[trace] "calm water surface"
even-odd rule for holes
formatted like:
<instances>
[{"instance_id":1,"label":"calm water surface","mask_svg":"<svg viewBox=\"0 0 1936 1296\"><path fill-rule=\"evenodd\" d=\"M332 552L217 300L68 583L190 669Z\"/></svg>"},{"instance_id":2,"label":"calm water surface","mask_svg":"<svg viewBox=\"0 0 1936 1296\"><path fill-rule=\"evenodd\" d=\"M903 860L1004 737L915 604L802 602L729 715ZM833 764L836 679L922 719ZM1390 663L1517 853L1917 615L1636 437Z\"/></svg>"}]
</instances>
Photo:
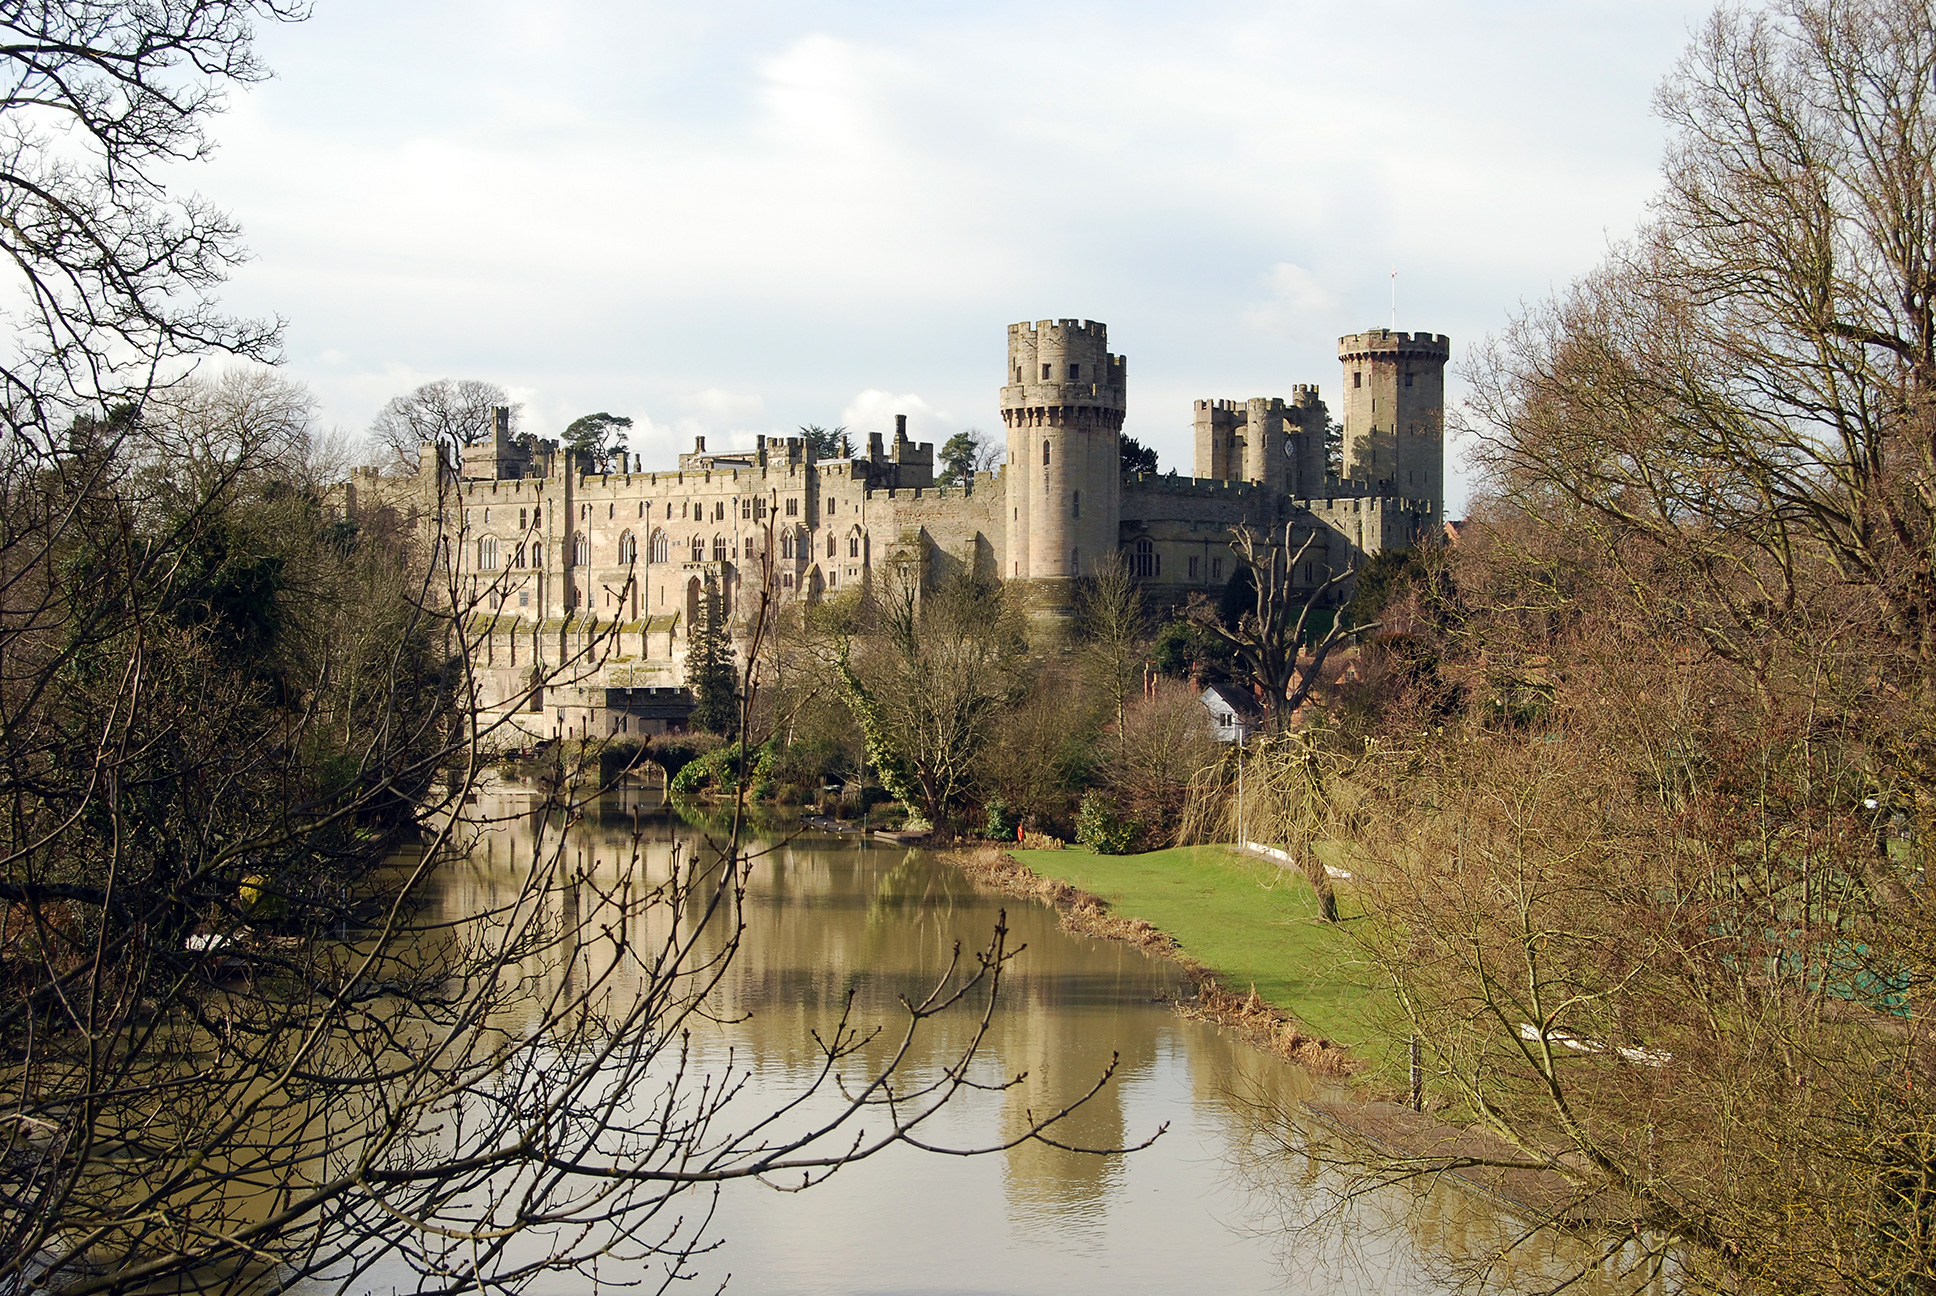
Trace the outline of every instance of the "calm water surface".
<instances>
[{"instance_id":1,"label":"calm water surface","mask_svg":"<svg viewBox=\"0 0 1936 1296\"><path fill-rule=\"evenodd\" d=\"M801 1091L818 1060L810 1033L829 1024L852 989L860 1018L896 1030L899 994L920 995L941 973L957 940L968 951L986 944L1004 907L1015 942L1027 945L1010 970L979 1076L1027 1071L1026 1084L952 1106L930 1140L965 1147L1000 1142L1026 1123L1026 1111L1054 1110L1088 1088L1119 1054L1115 1079L1061 1130L1064 1140L1098 1146L1135 1143L1169 1127L1150 1149L1107 1159L1035 1145L965 1160L896 1148L804 1193L782 1193L752 1181L727 1188L711 1232L720 1240L685 1290L763 1293L1434 1292L1447 1290L1454 1267L1488 1253L1513 1226L1456 1189L1387 1190L1340 1215L1326 1214L1344 1177L1283 1145L1284 1114L1325 1083L1174 1011L1169 1001L1183 989L1174 968L1120 944L1071 935L1041 905L984 893L928 853L834 837L769 838L751 873L745 944L723 987L721 1019L698 1044L702 1066L732 1058L755 1077L752 1101L763 1106ZM632 857L637 823L647 871L661 873L701 838L698 830L613 797L572 834L567 861L596 875ZM482 906L530 855L531 821L520 793L511 788L483 799L496 824L467 863L444 871L442 902L453 913ZM964 1015L935 1032L918 1064L931 1074L958 1049L972 1021ZM373 1290L412 1287L408 1275L376 1273ZM556 1280L542 1290L585 1290Z\"/></svg>"}]
</instances>

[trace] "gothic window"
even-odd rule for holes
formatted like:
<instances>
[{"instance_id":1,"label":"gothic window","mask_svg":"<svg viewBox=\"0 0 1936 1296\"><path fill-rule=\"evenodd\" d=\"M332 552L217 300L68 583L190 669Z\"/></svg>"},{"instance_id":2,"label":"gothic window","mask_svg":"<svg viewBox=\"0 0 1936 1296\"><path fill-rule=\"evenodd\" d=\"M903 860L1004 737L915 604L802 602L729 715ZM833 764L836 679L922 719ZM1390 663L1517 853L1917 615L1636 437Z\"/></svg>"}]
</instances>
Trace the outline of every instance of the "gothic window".
<instances>
[{"instance_id":1,"label":"gothic window","mask_svg":"<svg viewBox=\"0 0 1936 1296\"><path fill-rule=\"evenodd\" d=\"M590 564L590 554L589 541L583 533L574 533L572 545L572 565L577 566L585 566Z\"/></svg>"},{"instance_id":2,"label":"gothic window","mask_svg":"<svg viewBox=\"0 0 1936 1296\"><path fill-rule=\"evenodd\" d=\"M1051 461L1051 442L1045 439L1043 443L1042 458L1042 462L1044 466L1048 466Z\"/></svg>"},{"instance_id":3,"label":"gothic window","mask_svg":"<svg viewBox=\"0 0 1936 1296\"><path fill-rule=\"evenodd\" d=\"M752 501L750 497L740 500L740 515L742 520L750 520L752 517Z\"/></svg>"},{"instance_id":4,"label":"gothic window","mask_svg":"<svg viewBox=\"0 0 1936 1296\"><path fill-rule=\"evenodd\" d=\"M794 588L794 576L792 572L782 573L782 588L790 590Z\"/></svg>"},{"instance_id":5,"label":"gothic window","mask_svg":"<svg viewBox=\"0 0 1936 1296\"><path fill-rule=\"evenodd\" d=\"M860 555L860 547L861 541L858 534L854 534L849 537L849 558L858 558Z\"/></svg>"},{"instance_id":6,"label":"gothic window","mask_svg":"<svg viewBox=\"0 0 1936 1296\"><path fill-rule=\"evenodd\" d=\"M1199 577L1199 558L1193 556L1188 559L1188 575L1193 580Z\"/></svg>"},{"instance_id":7,"label":"gothic window","mask_svg":"<svg viewBox=\"0 0 1936 1296\"><path fill-rule=\"evenodd\" d=\"M753 537L749 536L744 539L744 557L751 560L755 555L755 545Z\"/></svg>"},{"instance_id":8,"label":"gothic window","mask_svg":"<svg viewBox=\"0 0 1936 1296\"><path fill-rule=\"evenodd\" d=\"M724 501L716 501L714 505L713 519L717 522L725 519L725 505Z\"/></svg>"},{"instance_id":9,"label":"gothic window","mask_svg":"<svg viewBox=\"0 0 1936 1296\"><path fill-rule=\"evenodd\" d=\"M754 501L754 508L753 515L755 521L763 521L767 515L767 500L764 498L759 498Z\"/></svg>"},{"instance_id":10,"label":"gothic window","mask_svg":"<svg viewBox=\"0 0 1936 1296\"><path fill-rule=\"evenodd\" d=\"M785 502L785 515L788 517L794 517L798 516L798 508L799 502L797 498L788 498Z\"/></svg>"},{"instance_id":11,"label":"gothic window","mask_svg":"<svg viewBox=\"0 0 1936 1296\"><path fill-rule=\"evenodd\" d=\"M781 555L783 559L792 559L794 555L794 538L790 531L783 534L781 538Z\"/></svg>"},{"instance_id":12,"label":"gothic window","mask_svg":"<svg viewBox=\"0 0 1936 1296\"><path fill-rule=\"evenodd\" d=\"M623 565L629 565L637 562L637 541L632 532L627 531L621 535L618 544L618 564Z\"/></svg>"},{"instance_id":13,"label":"gothic window","mask_svg":"<svg viewBox=\"0 0 1936 1296\"><path fill-rule=\"evenodd\" d=\"M519 544L514 548L512 566L519 569L526 567L527 554L525 545Z\"/></svg>"},{"instance_id":14,"label":"gothic window","mask_svg":"<svg viewBox=\"0 0 1936 1296\"><path fill-rule=\"evenodd\" d=\"M836 537L830 533L827 538L827 557L832 558L836 556Z\"/></svg>"},{"instance_id":15,"label":"gothic window","mask_svg":"<svg viewBox=\"0 0 1936 1296\"><path fill-rule=\"evenodd\" d=\"M705 561L705 542L703 537L694 536L691 541L692 562L699 563Z\"/></svg>"},{"instance_id":16,"label":"gothic window","mask_svg":"<svg viewBox=\"0 0 1936 1296\"><path fill-rule=\"evenodd\" d=\"M524 509L520 509L519 518L519 527L521 531L528 529L528 510Z\"/></svg>"},{"instance_id":17,"label":"gothic window","mask_svg":"<svg viewBox=\"0 0 1936 1296\"><path fill-rule=\"evenodd\" d=\"M540 543L531 545L531 565L535 568L542 568L544 564L544 546Z\"/></svg>"},{"instance_id":18,"label":"gothic window","mask_svg":"<svg viewBox=\"0 0 1936 1296\"><path fill-rule=\"evenodd\" d=\"M1154 543L1147 537L1141 537L1136 540L1133 550L1132 565L1133 574L1142 579L1152 578L1156 570L1156 559Z\"/></svg>"},{"instance_id":19,"label":"gothic window","mask_svg":"<svg viewBox=\"0 0 1936 1296\"><path fill-rule=\"evenodd\" d=\"M714 562L725 562L729 556L727 545L727 540L723 537L715 536L713 540L712 551Z\"/></svg>"},{"instance_id":20,"label":"gothic window","mask_svg":"<svg viewBox=\"0 0 1936 1296\"><path fill-rule=\"evenodd\" d=\"M654 532L651 540L650 561L654 563L666 563L669 559L669 544L667 534L662 529Z\"/></svg>"},{"instance_id":21,"label":"gothic window","mask_svg":"<svg viewBox=\"0 0 1936 1296\"><path fill-rule=\"evenodd\" d=\"M478 566L480 570L490 571L496 569L498 560L497 553L497 541L493 536L478 540Z\"/></svg>"}]
</instances>

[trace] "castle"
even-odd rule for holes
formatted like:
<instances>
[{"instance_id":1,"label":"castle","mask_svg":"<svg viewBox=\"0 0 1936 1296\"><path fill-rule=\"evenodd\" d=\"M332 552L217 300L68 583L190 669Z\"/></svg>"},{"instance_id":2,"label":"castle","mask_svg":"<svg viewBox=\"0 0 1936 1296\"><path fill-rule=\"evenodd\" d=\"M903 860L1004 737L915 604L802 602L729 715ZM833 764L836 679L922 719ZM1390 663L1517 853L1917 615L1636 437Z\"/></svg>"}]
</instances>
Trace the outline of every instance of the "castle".
<instances>
[{"instance_id":1,"label":"castle","mask_svg":"<svg viewBox=\"0 0 1936 1296\"><path fill-rule=\"evenodd\" d=\"M820 460L801 438L759 438L747 452L708 452L703 438L669 470L647 471L635 455L602 472L552 443L520 447L500 410L494 436L452 462L428 446L414 486L450 543L442 551L451 590L468 611L469 655L485 708L535 738L651 733L680 727L691 706L682 671L690 629L714 597L729 617L742 614L771 548L779 597L812 600L864 586L891 563L928 587L961 571L1027 583L1035 607L1052 612L1072 604L1075 581L1119 553L1156 607L1183 603L1194 590L1215 595L1236 573L1229 535L1238 524L1316 540L1292 578L1308 590L1373 554L1437 537L1443 529L1443 378L1450 348L1444 335L1378 330L1340 338L1345 415L1338 429L1314 386L1295 386L1291 398L1195 401L1193 475L1122 472L1119 440L1126 409L1126 358L1109 353L1105 324L1067 319L1010 325L1000 408L1008 439L1003 464L968 481L936 483L934 446L910 442L901 416L891 444L873 432L863 454ZM344 503L356 511L355 481Z\"/></svg>"}]
</instances>

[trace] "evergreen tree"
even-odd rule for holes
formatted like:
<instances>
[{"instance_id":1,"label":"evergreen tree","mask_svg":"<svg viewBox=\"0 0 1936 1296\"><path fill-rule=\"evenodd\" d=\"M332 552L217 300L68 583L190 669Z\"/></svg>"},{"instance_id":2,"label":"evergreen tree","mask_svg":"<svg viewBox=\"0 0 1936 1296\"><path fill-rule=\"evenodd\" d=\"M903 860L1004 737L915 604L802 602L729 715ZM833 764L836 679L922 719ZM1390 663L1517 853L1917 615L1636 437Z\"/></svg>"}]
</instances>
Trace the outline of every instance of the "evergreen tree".
<instances>
[{"instance_id":1,"label":"evergreen tree","mask_svg":"<svg viewBox=\"0 0 1936 1296\"><path fill-rule=\"evenodd\" d=\"M739 672L720 605L718 587L708 584L699 619L691 627L685 679L695 698L692 722L703 730L731 738L737 734L740 711Z\"/></svg>"}]
</instances>

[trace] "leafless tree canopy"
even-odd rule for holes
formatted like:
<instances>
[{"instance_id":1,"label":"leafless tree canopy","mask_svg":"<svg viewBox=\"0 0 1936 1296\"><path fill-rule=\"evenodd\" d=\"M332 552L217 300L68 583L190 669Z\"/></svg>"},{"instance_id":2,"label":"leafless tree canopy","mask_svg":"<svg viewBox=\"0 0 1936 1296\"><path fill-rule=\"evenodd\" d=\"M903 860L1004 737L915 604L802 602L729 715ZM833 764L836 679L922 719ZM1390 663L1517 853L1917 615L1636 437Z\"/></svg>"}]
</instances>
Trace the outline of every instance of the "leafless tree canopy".
<instances>
[{"instance_id":1,"label":"leafless tree canopy","mask_svg":"<svg viewBox=\"0 0 1936 1296\"><path fill-rule=\"evenodd\" d=\"M229 89L263 77L250 40L255 21L300 19L308 6L275 0L246 3L158 0L141 5L63 3L7 6L0 23L0 244L21 295L18 322L0 359L0 407L11 428L45 445L75 411L139 399L158 373L172 376L182 358L215 348L271 359L277 351L278 326L230 318L215 305L213 291L243 254L235 224L199 199L170 192L161 169L206 155L207 126Z\"/></svg>"},{"instance_id":2,"label":"leafless tree canopy","mask_svg":"<svg viewBox=\"0 0 1936 1296\"><path fill-rule=\"evenodd\" d=\"M1227 625L1211 602L1194 595L1189 614L1196 624L1231 645L1243 668L1244 682L1256 689L1272 728L1282 731L1316 686L1330 653L1357 634L1377 628L1376 623L1352 626L1341 613L1334 617L1321 638L1311 635L1334 590L1350 582L1353 572L1350 567L1328 572L1325 581L1305 591L1295 587L1294 573L1319 539L1315 531L1298 538L1294 523L1286 523L1281 537L1238 526L1232 547L1252 583L1252 606L1241 613L1235 626Z\"/></svg>"},{"instance_id":3,"label":"leafless tree canopy","mask_svg":"<svg viewBox=\"0 0 1936 1296\"><path fill-rule=\"evenodd\" d=\"M1599 1222L1611 1264L1626 1281L1730 1292L1905 1292L1936 1283L1928 1191L1936 1161L1927 844L1933 821L1936 571L1936 304L1936 10L1913 0L1721 9L1702 31L1658 99L1674 136L1654 218L1594 274L1520 318L1470 364L1485 489L1434 606L1417 616L1408 668L1430 677L1431 709L1394 707L1369 745L1335 750L1326 796L1353 810L1374 912L1372 949L1424 1042L1435 1101L1498 1138L1499 1158L1570 1186L1549 1201L1551 1217Z\"/></svg>"},{"instance_id":4,"label":"leafless tree canopy","mask_svg":"<svg viewBox=\"0 0 1936 1296\"><path fill-rule=\"evenodd\" d=\"M424 384L407 394L393 398L374 418L369 432L375 445L390 452L401 470L412 473L419 466L422 447L432 443L454 450L483 442L493 434L493 409L512 405L503 389L495 384L471 379L442 379Z\"/></svg>"}]
</instances>

